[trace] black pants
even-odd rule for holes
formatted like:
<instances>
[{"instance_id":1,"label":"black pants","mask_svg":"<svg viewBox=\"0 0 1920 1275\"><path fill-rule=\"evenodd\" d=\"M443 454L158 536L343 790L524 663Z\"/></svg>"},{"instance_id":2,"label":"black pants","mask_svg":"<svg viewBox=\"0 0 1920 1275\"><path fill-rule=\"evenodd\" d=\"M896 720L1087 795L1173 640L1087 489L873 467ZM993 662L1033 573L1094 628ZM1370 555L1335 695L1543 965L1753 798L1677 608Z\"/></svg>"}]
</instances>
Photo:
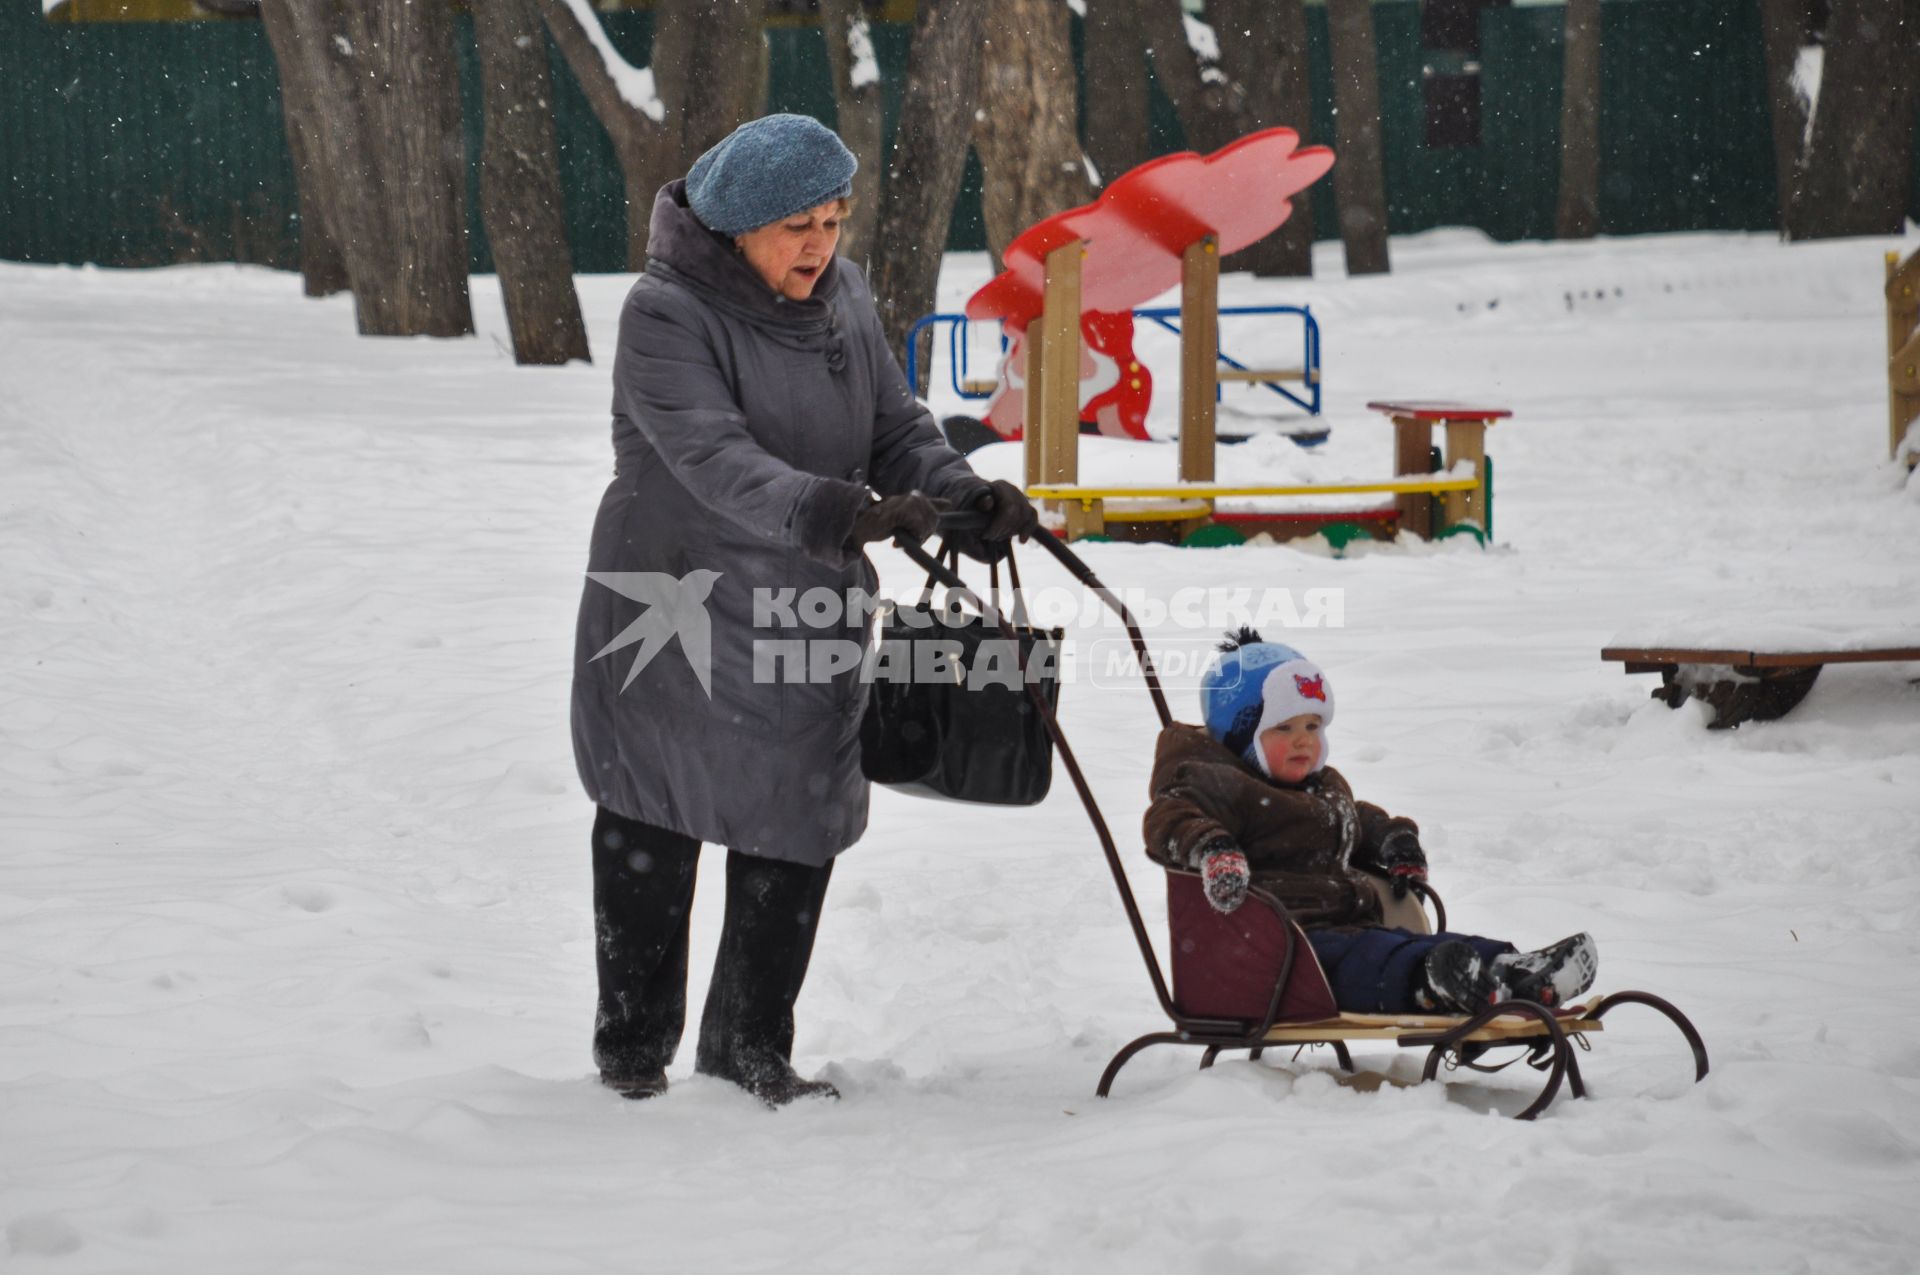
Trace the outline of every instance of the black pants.
<instances>
[{"instance_id":1,"label":"black pants","mask_svg":"<svg viewBox=\"0 0 1920 1275\"><path fill-rule=\"evenodd\" d=\"M700 843L689 836L622 817L601 807L592 830L599 998L594 1033L594 1060L605 1074L635 1077L665 1068L675 1056L685 1023L689 929ZM793 1006L805 979L832 864L816 868L729 852L723 931L703 1015L695 1068L744 1084L786 1072L794 1035Z\"/></svg>"}]
</instances>

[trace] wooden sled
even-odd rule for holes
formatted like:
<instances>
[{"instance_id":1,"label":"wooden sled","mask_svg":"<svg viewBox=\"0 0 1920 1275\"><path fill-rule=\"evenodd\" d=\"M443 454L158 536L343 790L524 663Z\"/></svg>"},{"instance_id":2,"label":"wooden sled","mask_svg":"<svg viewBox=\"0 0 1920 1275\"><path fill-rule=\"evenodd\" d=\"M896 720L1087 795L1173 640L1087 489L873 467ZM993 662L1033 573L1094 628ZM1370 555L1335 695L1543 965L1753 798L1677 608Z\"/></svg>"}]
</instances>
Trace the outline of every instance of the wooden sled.
<instances>
[{"instance_id":1,"label":"wooden sled","mask_svg":"<svg viewBox=\"0 0 1920 1275\"><path fill-rule=\"evenodd\" d=\"M1144 1034L1119 1050L1100 1077L1096 1093L1105 1098L1123 1066L1143 1049L1162 1044L1200 1047L1204 1070L1224 1051L1246 1049L1257 1059L1267 1047L1329 1045L1343 1069L1354 1070L1347 1041L1382 1040L1428 1051L1422 1080L1433 1079L1443 1061L1481 1071L1498 1071L1521 1057L1492 1065L1480 1060L1500 1048L1520 1048L1527 1063L1547 1073L1546 1085L1518 1118L1530 1121L1552 1102L1564 1082L1577 1098L1586 1094L1575 1052L1601 1031L1604 1017L1620 1004L1640 1004L1662 1013L1681 1031L1694 1055L1696 1083L1709 1071L1706 1048L1696 1028L1675 1006L1647 992L1624 991L1556 1011L1530 1001L1509 1001L1472 1017L1341 1014L1305 935L1278 898L1256 887L1235 913L1219 914L1207 903L1197 872L1165 868L1172 947L1172 986L1161 966L1110 829L1037 679L1022 679L1092 823L1156 995L1173 1029ZM1124 623L1163 729L1173 722L1149 652L1133 615L1070 548L1054 535L1038 534L1031 539L1102 599ZM946 587L971 592L958 575L916 543L897 542L902 551ZM943 514L942 530L972 529L984 522L983 514ZM1006 615L983 608L1015 650L1020 646ZM1447 916L1437 893L1421 888L1444 930Z\"/></svg>"},{"instance_id":2,"label":"wooden sled","mask_svg":"<svg viewBox=\"0 0 1920 1275\"><path fill-rule=\"evenodd\" d=\"M1547 1074L1542 1090L1516 1118L1530 1121L1553 1102L1564 1082L1576 1098L1587 1094L1576 1056L1602 1030L1604 1017L1620 1004L1642 1004L1666 1016L1682 1032L1693 1054L1696 1082L1706 1076L1709 1064L1704 1042L1688 1018L1665 999L1642 991L1623 991L1554 1009L1529 1001L1509 1001L1472 1016L1340 1013L1310 944L1279 898L1255 888L1239 910L1221 915L1207 903L1198 873L1166 867L1172 974L1170 990L1142 925L1135 929L1156 993L1174 1028L1141 1036L1118 1051L1099 1080L1098 1095L1107 1096L1119 1071L1139 1052L1158 1044L1202 1047L1202 1070L1225 1051L1245 1049L1257 1060L1268 1047L1330 1046L1342 1070L1355 1072L1348 1041L1383 1041L1428 1051L1421 1080L1432 1080L1442 1065L1494 1072L1522 1060ZM1437 915L1436 929L1445 930L1445 908L1435 891L1421 887ZM1525 1051L1494 1065L1481 1060L1488 1054L1507 1047ZM1130 915L1138 915L1129 884L1115 874Z\"/></svg>"}]
</instances>

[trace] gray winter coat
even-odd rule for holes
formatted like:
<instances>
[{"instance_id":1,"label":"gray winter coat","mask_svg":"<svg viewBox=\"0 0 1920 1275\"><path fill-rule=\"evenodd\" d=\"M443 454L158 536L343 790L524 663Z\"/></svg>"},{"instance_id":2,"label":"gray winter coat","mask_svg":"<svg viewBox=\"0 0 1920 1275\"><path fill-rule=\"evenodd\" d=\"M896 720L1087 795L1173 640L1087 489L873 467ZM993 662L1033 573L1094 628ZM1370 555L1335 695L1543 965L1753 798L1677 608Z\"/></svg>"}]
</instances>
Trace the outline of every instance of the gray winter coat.
<instances>
[{"instance_id":1,"label":"gray winter coat","mask_svg":"<svg viewBox=\"0 0 1920 1275\"><path fill-rule=\"evenodd\" d=\"M616 473L601 502L592 535L588 572L661 574L586 582L578 622L571 714L576 764L589 797L618 814L754 855L818 866L858 840L867 822L868 786L860 771L858 729L866 693L856 669L798 683L776 643L821 640L866 644L866 616L846 611L825 627L812 626L797 599L820 586L839 597L878 586L871 563L847 544L855 515L872 497L915 490L967 504L987 487L943 440L888 350L860 271L837 258L804 303L782 299L722 240L694 220L678 180L661 190L651 217L648 266L625 300L614 367L613 427ZM695 674L702 644L711 652L708 687ZM628 645L601 653L638 620Z\"/></svg>"}]
</instances>

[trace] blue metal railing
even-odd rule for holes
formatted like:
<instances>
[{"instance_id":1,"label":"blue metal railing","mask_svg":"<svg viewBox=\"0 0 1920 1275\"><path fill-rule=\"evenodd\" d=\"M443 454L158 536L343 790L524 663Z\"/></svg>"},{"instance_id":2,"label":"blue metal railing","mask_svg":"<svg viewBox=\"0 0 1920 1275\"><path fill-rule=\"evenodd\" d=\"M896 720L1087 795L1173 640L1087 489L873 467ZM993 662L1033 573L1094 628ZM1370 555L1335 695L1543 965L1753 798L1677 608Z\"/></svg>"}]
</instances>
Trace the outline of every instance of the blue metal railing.
<instances>
[{"instance_id":1,"label":"blue metal railing","mask_svg":"<svg viewBox=\"0 0 1920 1275\"><path fill-rule=\"evenodd\" d=\"M1301 394L1276 381L1263 381L1258 383L1315 416L1322 410L1320 333L1317 321L1307 307L1285 305L1222 306L1218 312L1221 318L1252 316L1297 315L1302 321ZM911 326L906 343L906 372L909 385L918 388L918 339L925 328L946 324L950 386L956 395L965 399L986 399L992 392L968 389L970 320L962 313L940 312L924 316ZM1132 310L1135 320L1147 320L1178 336L1178 307L1157 307ZM1248 366L1220 349L1218 359L1231 368L1246 372ZM999 344L1003 355L1008 343L1003 333Z\"/></svg>"}]
</instances>

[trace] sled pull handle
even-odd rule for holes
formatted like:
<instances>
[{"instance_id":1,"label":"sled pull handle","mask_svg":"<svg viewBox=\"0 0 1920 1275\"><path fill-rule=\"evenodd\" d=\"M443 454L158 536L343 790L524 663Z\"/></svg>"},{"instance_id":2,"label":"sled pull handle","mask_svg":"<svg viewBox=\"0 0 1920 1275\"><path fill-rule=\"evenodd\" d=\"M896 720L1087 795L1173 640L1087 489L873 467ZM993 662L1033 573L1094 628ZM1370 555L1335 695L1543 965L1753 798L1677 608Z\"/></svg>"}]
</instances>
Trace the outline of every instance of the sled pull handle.
<instances>
[{"instance_id":1,"label":"sled pull handle","mask_svg":"<svg viewBox=\"0 0 1920 1275\"><path fill-rule=\"evenodd\" d=\"M1058 536L1043 530L1030 537L1031 542L1037 543L1082 584L1096 593L1125 625L1162 727L1172 725L1172 717L1159 682L1158 675L1136 620L1126 606ZM986 512L974 510L943 511L937 525L940 531L979 531L986 526L989 516ZM944 579L952 587L962 587Z\"/></svg>"},{"instance_id":2,"label":"sled pull handle","mask_svg":"<svg viewBox=\"0 0 1920 1275\"><path fill-rule=\"evenodd\" d=\"M953 531L967 532L984 530L991 516L985 511L968 509L943 511L938 515L937 530L943 533Z\"/></svg>"}]
</instances>

